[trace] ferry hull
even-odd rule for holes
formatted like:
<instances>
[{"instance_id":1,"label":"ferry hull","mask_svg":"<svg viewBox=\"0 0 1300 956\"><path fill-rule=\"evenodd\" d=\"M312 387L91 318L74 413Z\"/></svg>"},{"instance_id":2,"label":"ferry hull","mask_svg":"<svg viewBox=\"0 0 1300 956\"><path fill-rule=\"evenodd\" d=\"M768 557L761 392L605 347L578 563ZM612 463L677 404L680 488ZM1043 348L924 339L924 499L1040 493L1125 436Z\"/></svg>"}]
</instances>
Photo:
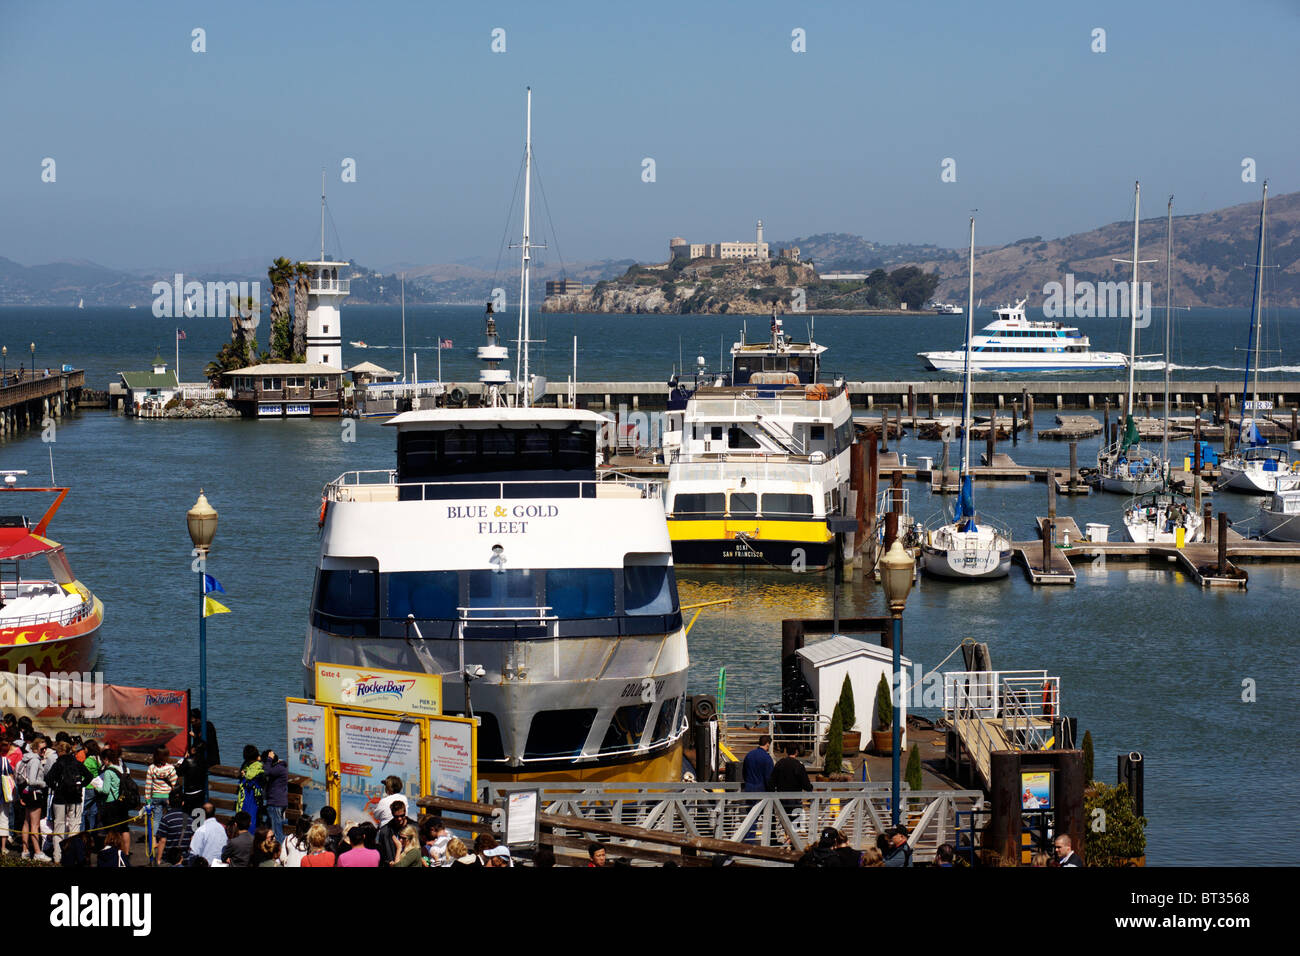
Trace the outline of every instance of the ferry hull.
<instances>
[{"instance_id":1,"label":"ferry hull","mask_svg":"<svg viewBox=\"0 0 1300 956\"><path fill-rule=\"evenodd\" d=\"M67 628L52 624L0 629L0 672L16 673L22 668L27 673L43 673L84 672L93 670L100 653L100 631L103 619L102 605L97 598L94 612L82 621Z\"/></svg>"},{"instance_id":2,"label":"ferry hull","mask_svg":"<svg viewBox=\"0 0 1300 956\"><path fill-rule=\"evenodd\" d=\"M1127 363L1123 356L1116 355L1110 358L1096 358L1075 362L1044 362L1042 358L1029 355L1024 356L1027 361L1017 362L1005 356L991 361L972 355L971 371L979 373L998 372L1057 372L1109 370L1127 368ZM961 374L965 369L965 353L960 351L917 353L926 363L926 367L931 370Z\"/></svg>"},{"instance_id":3,"label":"ferry hull","mask_svg":"<svg viewBox=\"0 0 1300 956\"><path fill-rule=\"evenodd\" d=\"M765 539L751 539L747 541L734 539L685 539L673 541L673 558L675 566L726 569L739 567L756 568L767 568L784 571L820 571L831 567L834 559L834 542L777 541Z\"/></svg>"},{"instance_id":4,"label":"ferry hull","mask_svg":"<svg viewBox=\"0 0 1300 956\"><path fill-rule=\"evenodd\" d=\"M685 727L687 656L685 632L680 629L669 634L521 640L468 639L463 642L466 665L482 665L486 674L469 685L474 714L485 717L479 736L479 773L496 780L671 780L680 778L680 746ZM319 662L453 675L460 672L458 640L412 640L344 637L310 627L303 662L307 696L313 696L314 666ZM573 750L562 754L530 752L534 719L540 714L587 712L587 730L569 741ZM647 694L651 699L644 733L635 741L611 745L607 733L617 712L645 703ZM464 683L444 679L444 704L447 713L463 713ZM665 726L660 723L660 710L673 708Z\"/></svg>"}]
</instances>

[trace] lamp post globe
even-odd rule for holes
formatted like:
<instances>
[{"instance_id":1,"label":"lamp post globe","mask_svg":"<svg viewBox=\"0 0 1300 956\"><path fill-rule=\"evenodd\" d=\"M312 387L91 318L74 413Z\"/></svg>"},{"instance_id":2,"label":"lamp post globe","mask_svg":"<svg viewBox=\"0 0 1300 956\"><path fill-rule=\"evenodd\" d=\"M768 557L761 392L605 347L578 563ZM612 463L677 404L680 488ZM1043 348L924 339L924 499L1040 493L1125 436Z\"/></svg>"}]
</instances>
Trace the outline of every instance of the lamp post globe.
<instances>
[{"instance_id":1,"label":"lamp post globe","mask_svg":"<svg viewBox=\"0 0 1300 956\"><path fill-rule=\"evenodd\" d=\"M195 548L206 553L210 548L216 532L218 521L218 512L212 507L201 489L196 503L187 513L187 524L190 537Z\"/></svg>"},{"instance_id":2,"label":"lamp post globe","mask_svg":"<svg viewBox=\"0 0 1300 956\"><path fill-rule=\"evenodd\" d=\"M31 359L31 366L32 376L35 377L35 345L34 341L30 343Z\"/></svg>"},{"instance_id":3,"label":"lamp post globe","mask_svg":"<svg viewBox=\"0 0 1300 956\"><path fill-rule=\"evenodd\" d=\"M903 612L912 584L915 571L915 561L902 545L900 540L896 538L879 564L882 584L891 614L898 615Z\"/></svg>"}]
</instances>

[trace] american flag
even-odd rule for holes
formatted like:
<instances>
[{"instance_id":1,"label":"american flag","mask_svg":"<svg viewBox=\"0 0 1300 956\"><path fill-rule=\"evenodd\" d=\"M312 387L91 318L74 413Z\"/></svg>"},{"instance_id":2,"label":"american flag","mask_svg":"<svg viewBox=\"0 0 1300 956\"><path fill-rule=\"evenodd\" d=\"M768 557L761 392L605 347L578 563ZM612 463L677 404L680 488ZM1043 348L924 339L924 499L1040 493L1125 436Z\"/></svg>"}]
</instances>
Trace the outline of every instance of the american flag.
<instances>
[{"instance_id":1,"label":"american flag","mask_svg":"<svg viewBox=\"0 0 1300 956\"><path fill-rule=\"evenodd\" d=\"M439 345L440 349L448 349L453 348L453 342L451 338L445 338L440 340L440 344Z\"/></svg>"},{"instance_id":2,"label":"american flag","mask_svg":"<svg viewBox=\"0 0 1300 956\"><path fill-rule=\"evenodd\" d=\"M176 333L177 340L185 340L187 337L185 331L178 329L177 328Z\"/></svg>"}]
</instances>

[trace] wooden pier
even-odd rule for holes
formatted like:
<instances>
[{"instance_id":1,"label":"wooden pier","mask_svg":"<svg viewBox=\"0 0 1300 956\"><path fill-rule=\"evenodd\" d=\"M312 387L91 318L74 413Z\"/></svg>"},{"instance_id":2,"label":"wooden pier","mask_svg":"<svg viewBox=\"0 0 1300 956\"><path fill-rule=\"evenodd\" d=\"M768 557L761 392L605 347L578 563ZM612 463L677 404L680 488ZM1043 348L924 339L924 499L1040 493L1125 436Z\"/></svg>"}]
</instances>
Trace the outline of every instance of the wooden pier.
<instances>
[{"instance_id":1,"label":"wooden pier","mask_svg":"<svg viewBox=\"0 0 1300 956\"><path fill-rule=\"evenodd\" d=\"M26 375L20 381L11 373L0 385L0 435L8 435L18 431L39 426L48 419L58 420L65 411L74 409L80 404L85 382L84 369L63 372L50 371L48 375Z\"/></svg>"}]
</instances>

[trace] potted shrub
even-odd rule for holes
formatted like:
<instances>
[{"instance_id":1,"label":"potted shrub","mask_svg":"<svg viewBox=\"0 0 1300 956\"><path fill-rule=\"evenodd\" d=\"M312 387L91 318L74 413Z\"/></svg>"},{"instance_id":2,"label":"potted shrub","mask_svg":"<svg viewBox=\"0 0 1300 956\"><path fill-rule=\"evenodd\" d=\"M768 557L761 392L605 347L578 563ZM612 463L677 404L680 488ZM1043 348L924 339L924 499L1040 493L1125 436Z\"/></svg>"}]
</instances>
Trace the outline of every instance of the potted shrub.
<instances>
[{"instance_id":1,"label":"potted shrub","mask_svg":"<svg viewBox=\"0 0 1300 956\"><path fill-rule=\"evenodd\" d=\"M892 752L892 727L893 713L892 700L889 683L882 671L876 694L876 726L872 733L873 748L877 754L888 754Z\"/></svg>"},{"instance_id":2,"label":"potted shrub","mask_svg":"<svg viewBox=\"0 0 1300 956\"><path fill-rule=\"evenodd\" d=\"M843 682L839 702L843 725L843 751L846 756L852 756L857 754L861 747L861 732L856 729L855 703L850 678L846 675Z\"/></svg>"}]
</instances>

